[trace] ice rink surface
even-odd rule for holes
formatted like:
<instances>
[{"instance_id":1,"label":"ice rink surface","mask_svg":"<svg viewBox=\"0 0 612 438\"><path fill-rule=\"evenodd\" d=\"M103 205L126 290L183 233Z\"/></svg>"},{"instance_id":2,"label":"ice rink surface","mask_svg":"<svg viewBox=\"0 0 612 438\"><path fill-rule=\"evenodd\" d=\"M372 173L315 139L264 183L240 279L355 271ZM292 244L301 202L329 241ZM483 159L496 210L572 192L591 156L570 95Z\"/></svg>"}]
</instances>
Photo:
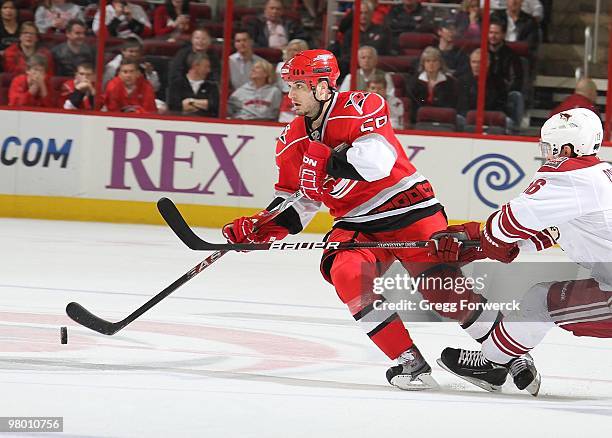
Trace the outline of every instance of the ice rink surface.
<instances>
[{"instance_id":1,"label":"ice rink surface","mask_svg":"<svg viewBox=\"0 0 612 438\"><path fill-rule=\"evenodd\" d=\"M442 389L430 392L403 392L388 385L384 374L390 363L365 336L317 269L321 251L238 253L228 254L118 334L108 337L74 324L63 312L67 303L75 300L103 318L119 321L208 255L191 251L182 245L167 227L5 219L0 219L0 392L0 416L64 416L64 437L514 437L566 437L608 435L612 429L612 340L577 338L561 330L553 330L532 353L544 380L539 398L518 392L508 380L502 394L489 394L441 370L434 361L445 346L475 347L474 343L453 323L408 323L412 335L431 365ZM59 326L68 326L69 344L60 345ZM221 242L218 230L199 230L202 235ZM541 259L565 260L560 251L553 250ZM321 239L319 235L300 235L301 240ZM18 437L43 435L18 433Z\"/></svg>"}]
</instances>

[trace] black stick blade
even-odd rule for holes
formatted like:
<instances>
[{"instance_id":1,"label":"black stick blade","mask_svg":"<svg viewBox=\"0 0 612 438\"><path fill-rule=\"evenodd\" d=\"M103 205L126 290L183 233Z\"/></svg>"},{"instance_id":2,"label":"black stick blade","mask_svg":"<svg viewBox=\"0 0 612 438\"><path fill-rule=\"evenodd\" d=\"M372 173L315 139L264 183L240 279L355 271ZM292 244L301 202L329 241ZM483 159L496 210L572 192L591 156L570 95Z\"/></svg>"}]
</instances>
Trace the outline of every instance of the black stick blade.
<instances>
[{"instance_id":1,"label":"black stick blade","mask_svg":"<svg viewBox=\"0 0 612 438\"><path fill-rule=\"evenodd\" d=\"M70 302L66 307L66 312L69 317L76 322L90 329L105 335L112 335L121 329L121 325L118 323L113 323L100 318L93 314L76 302Z\"/></svg>"},{"instance_id":2,"label":"black stick blade","mask_svg":"<svg viewBox=\"0 0 612 438\"><path fill-rule=\"evenodd\" d=\"M186 222L175 204L168 198L163 197L157 201L158 210L165 221L181 241L188 247L193 250L218 250L217 245L205 241L195 234L188 224Z\"/></svg>"}]
</instances>

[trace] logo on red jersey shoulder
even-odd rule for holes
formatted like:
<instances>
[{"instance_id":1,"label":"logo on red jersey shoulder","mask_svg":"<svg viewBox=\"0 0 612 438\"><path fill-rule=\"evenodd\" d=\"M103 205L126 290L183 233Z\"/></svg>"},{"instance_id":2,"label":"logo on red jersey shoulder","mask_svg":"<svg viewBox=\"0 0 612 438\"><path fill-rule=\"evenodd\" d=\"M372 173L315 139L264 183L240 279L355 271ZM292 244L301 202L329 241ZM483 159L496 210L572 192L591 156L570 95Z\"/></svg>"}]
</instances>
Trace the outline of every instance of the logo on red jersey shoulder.
<instances>
[{"instance_id":1,"label":"logo on red jersey shoulder","mask_svg":"<svg viewBox=\"0 0 612 438\"><path fill-rule=\"evenodd\" d=\"M556 169L558 169L563 163L569 159L568 157L556 157L546 161L543 165L543 167L550 167Z\"/></svg>"},{"instance_id":2,"label":"logo on red jersey shoulder","mask_svg":"<svg viewBox=\"0 0 612 438\"><path fill-rule=\"evenodd\" d=\"M363 107L366 99L369 93L357 92L353 92L344 106L345 109L352 105L358 113L359 115L363 115Z\"/></svg>"},{"instance_id":3,"label":"logo on red jersey shoulder","mask_svg":"<svg viewBox=\"0 0 612 438\"><path fill-rule=\"evenodd\" d=\"M336 180L332 190L329 194L332 198L339 199L344 198L356 186L359 181L355 180L345 179Z\"/></svg>"},{"instance_id":4,"label":"logo on red jersey shoulder","mask_svg":"<svg viewBox=\"0 0 612 438\"><path fill-rule=\"evenodd\" d=\"M285 127L278 138L283 144L287 144L286 140L286 136L290 127L289 123L288 125L285 126Z\"/></svg>"}]
</instances>

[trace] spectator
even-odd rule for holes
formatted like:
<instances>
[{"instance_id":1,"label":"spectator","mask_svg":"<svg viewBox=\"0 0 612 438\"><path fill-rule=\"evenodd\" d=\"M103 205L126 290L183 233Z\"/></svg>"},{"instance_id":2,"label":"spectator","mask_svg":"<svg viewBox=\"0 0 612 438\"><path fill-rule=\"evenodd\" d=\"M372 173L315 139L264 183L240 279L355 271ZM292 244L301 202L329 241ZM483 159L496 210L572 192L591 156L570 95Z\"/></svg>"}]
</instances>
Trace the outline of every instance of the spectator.
<instances>
[{"instance_id":1,"label":"spectator","mask_svg":"<svg viewBox=\"0 0 612 438\"><path fill-rule=\"evenodd\" d=\"M262 60L256 62L251 70L250 81L232 93L229 99L228 106L229 118L249 120L272 120L276 121L278 118L281 99L281 92L275 85L275 77L274 68L268 61Z\"/></svg>"},{"instance_id":2,"label":"spectator","mask_svg":"<svg viewBox=\"0 0 612 438\"><path fill-rule=\"evenodd\" d=\"M73 76L76 71L76 66L81 63L95 64L95 49L85 42L85 36L86 28L85 23L78 19L74 19L69 21L66 27L66 33L67 41L52 48L52 53L56 69L55 74L59 76Z\"/></svg>"},{"instance_id":3,"label":"spectator","mask_svg":"<svg viewBox=\"0 0 612 438\"><path fill-rule=\"evenodd\" d=\"M378 55L376 49L370 46L361 46L358 51L358 63L356 87L357 90L367 90L367 83L377 74L382 74L386 80L385 88L391 97L395 95L395 91L391 74L383 71L377 68L378 60ZM351 90L350 84L351 80L351 74L347 74L339 88L339 91L347 91Z\"/></svg>"},{"instance_id":4,"label":"spectator","mask_svg":"<svg viewBox=\"0 0 612 438\"><path fill-rule=\"evenodd\" d=\"M207 30L203 28L198 28L192 33L191 40L191 44L181 48L171 60L169 66L169 84L186 74L189 68L187 61L188 55L192 53L203 53L207 54L211 63L211 74L209 80L219 82L221 68L219 58L211 48L211 37Z\"/></svg>"},{"instance_id":5,"label":"spectator","mask_svg":"<svg viewBox=\"0 0 612 438\"><path fill-rule=\"evenodd\" d=\"M264 59L253 53L253 42L251 37L248 32L239 29L234 36L234 46L237 51L229 56L229 63L231 86L234 90L237 89L249 81L249 77L252 67L255 62Z\"/></svg>"},{"instance_id":6,"label":"spectator","mask_svg":"<svg viewBox=\"0 0 612 438\"><path fill-rule=\"evenodd\" d=\"M17 10L15 0L2 0L0 3L0 55L10 45L19 41L18 32L19 27L17 18Z\"/></svg>"},{"instance_id":7,"label":"spectator","mask_svg":"<svg viewBox=\"0 0 612 438\"><path fill-rule=\"evenodd\" d=\"M94 109L94 100L96 92L95 87L95 72L92 64L86 63L81 63L76 66L76 71L73 78L63 83L61 90L61 98L59 104L63 109L70 110L90 110Z\"/></svg>"},{"instance_id":8,"label":"spectator","mask_svg":"<svg viewBox=\"0 0 612 438\"><path fill-rule=\"evenodd\" d=\"M10 85L9 92L9 106L54 107L54 102L49 77L47 73L47 60L44 56L36 55L32 55L27 62L26 72L13 78Z\"/></svg>"},{"instance_id":9,"label":"spectator","mask_svg":"<svg viewBox=\"0 0 612 438\"><path fill-rule=\"evenodd\" d=\"M326 0L303 0L302 2L307 13L306 17L303 18L303 22L305 27L314 27L316 22L320 22L325 13L327 2Z\"/></svg>"},{"instance_id":10,"label":"spectator","mask_svg":"<svg viewBox=\"0 0 612 438\"><path fill-rule=\"evenodd\" d=\"M359 23L360 29L359 46L370 46L376 49L378 55L384 55L388 54L391 46L391 42L390 35L384 27L380 25L375 25L371 22L373 7L370 2L365 1L361 3L361 10ZM352 28L345 33L342 48L343 66L347 72L351 54L352 34Z\"/></svg>"},{"instance_id":11,"label":"spectator","mask_svg":"<svg viewBox=\"0 0 612 438\"><path fill-rule=\"evenodd\" d=\"M106 7L105 21L109 36L123 38L133 37L140 38L147 38L153 34L152 26L147 14L140 5L123 0L112 0ZM100 13L98 10L94 17L92 28L96 36L99 32L100 20Z\"/></svg>"},{"instance_id":12,"label":"spectator","mask_svg":"<svg viewBox=\"0 0 612 438\"><path fill-rule=\"evenodd\" d=\"M296 116L295 109L291 101L288 96L289 88L286 82L281 77L281 70L286 61L287 61L294 57L299 52L310 49L307 42L299 39L291 40L283 52L283 60L277 64L276 71L277 82L276 85L282 93L282 98L280 106L279 118L278 121L282 123L290 123Z\"/></svg>"},{"instance_id":13,"label":"spectator","mask_svg":"<svg viewBox=\"0 0 612 438\"><path fill-rule=\"evenodd\" d=\"M138 63L131 59L122 59L117 76L110 81L107 85L104 99L105 103L105 107L107 111L140 113L156 113L155 93L152 86L145 77L141 74Z\"/></svg>"},{"instance_id":14,"label":"spectator","mask_svg":"<svg viewBox=\"0 0 612 438\"><path fill-rule=\"evenodd\" d=\"M457 14L455 18L457 33L461 38L467 39L480 40L481 35L482 12L480 7L479 0L463 0L461 9Z\"/></svg>"},{"instance_id":15,"label":"spectator","mask_svg":"<svg viewBox=\"0 0 612 438\"><path fill-rule=\"evenodd\" d=\"M218 117L219 91L216 83L206 80L211 70L210 61L205 53L193 53L188 56L187 62L190 67L186 75L171 84L169 90L168 97L168 105L170 110L184 114L191 115L214 117Z\"/></svg>"},{"instance_id":16,"label":"spectator","mask_svg":"<svg viewBox=\"0 0 612 438\"><path fill-rule=\"evenodd\" d=\"M535 52L537 48L539 40L539 34L538 25L535 19L530 15L521 10L523 0L507 0L507 6L506 10L500 10L496 11L491 15L491 19L499 21L505 24L506 28L505 40L511 42L520 41L527 42L530 52Z\"/></svg>"},{"instance_id":17,"label":"spectator","mask_svg":"<svg viewBox=\"0 0 612 438\"><path fill-rule=\"evenodd\" d=\"M491 75L504 78L507 90L520 92L523 88L523 71L520 59L505 43L505 37L506 29L503 22L492 20L490 24L488 36L488 44L490 65L489 66Z\"/></svg>"},{"instance_id":18,"label":"spectator","mask_svg":"<svg viewBox=\"0 0 612 438\"><path fill-rule=\"evenodd\" d=\"M597 93L597 88L595 82L589 78L582 78L577 82L574 94L569 96L555 108L550 113L549 117L564 111L575 108L587 108L599 115L600 113L596 105Z\"/></svg>"},{"instance_id":19,"label":"spectator","mask_svg":"<svg viewBox=\"0 0 612 438\"><path fill-rule=\"evenodd\" d=\"M26 72L27 62L30 57L36 54L44 56L47 60L46 69L50 76L54 74L54 67L53 58L50 51L46 48L39 44L39 35L36 26L31 22L25 22L20 25L19 32L19 42L11 44L4 52L4 71L17 74Z\"/></svg>"},{"instance_id":20,"label":"spectator","mask_svg":"<svg viewBox=\"0 0 612 438\"><path fill-rule=\"evenodd\" d=\"M387 102L389 109L391 126L395 129L404 129L408 128L404 124L404 118L405 110L403 102L397 97L387 91L387 87L388 81L383 72L377 71L367 83L367 91L376 93L383 97Z\"/></svg>"},{"instance_id":21,"label":"spectator","mask_svg":"<svg viewBox=\"0 0 612 438\"><path fill-rule=\"evenodd\" d=\"M492 19L489 28L488 38L489 60L489 77L503 78L505 86L504 89L508 91L507 114L511 117L512 123L509 127L511 131L518 132L524 112L525 102L522 94L524 77L523 70L520 59L505 43L505 25L501 22Z\"/></svg>"},{"instance_id":22,"label":"spectator","mask_svg":"<svg viewBox=\"0 0 612 438\"><path fill-rule=\"evenodd\" d=\"M433 32L433 15L422 6L419 0L403 0L403 4L393 6L387 17L387 23L393 36L393 41L398 42L400 33L407 32L413 32L428 33Z\"/></svg>"},{"instance_id":23,"label":"spectator","mask_svg":"<svg viewBox=\"0 0 612 438\"><path fill-rule=\"evenodd\" d=\"M169 41L176 41L182 39L188 39L190 35L195 27L195 17L190 17L189 12L189 4L190 0L165 0L165 4L157 6L154 12L153 23L154 34L158 37L164 36Z\"/></svg>"},{"instance_id":24,"label":"spectator","mask_svg":"<svg viewBox=\"0 0 612 438\"><path fill-rule=\"evenodd\" d=\"M542 2L539 0L524 0L521 9L524 12L534 17L538 22L541 21L544 15L544 8ZM490 5L491 11L504 10L507 8L507 0L491 0ZM481 5L484 4L484 0L481 0Z\"/></svg>"},{"instance_id":25,"label":"spectator","mask_svg":"<svg viewBox=\"0 0 612 438\"><path fill-rule=\"evenodd\" d=\"M144 74L146 78L153 87L154 91L157 92L161 86L158 73L149 62L144 61L142 42L138 39L133 37L128 37L121 47L121 53L117 55L110 61L106 64L103 76L103 85L105 85L116 76L119 67L124 59L130 60L135 62L139 65L140 71Z\"/></svg>"},{"instance_id":26,"label":"spectator","mask_svg":"<svg viewBox=\"0 0 612 438\"><path fill-rule=\"evenodd\" d=\"M309 49L308 43L304 40L299 39L295 39L290 41L287 46L283 51L283 60L277 63L276 70L277 86L281 91L283 93L289 93L289 87L285 81L281 77L281 71L282 67L286 62L292 58L298 53L305 50Z\"/></svg>"},{"instance_id":27,"label":"spectator","mask_svg":"<svg viewBox=\"0 0 612 438\"><path fill-rule=\"evenodd\" d=\"M480 72L481 54L480 47L471 53L469 58L470 66L470 71L458 78L458 85L457 120L461 131L466 123L465 118L469 110L477 110L478 92L478 80ZM486 80L485 101L485 111L506 111L506 106L507 92L503 78L488 75Z\"/></svg>"},{"instance_id":28,"label":"spectator","mask_svg":"<svg viewBox=\"0 0 612 438\"><path fill-rule=\"evenodd\" d=\"M248 30L253 39L254 43L256 47L268 47L280 49L284 49L288 42L293 39L299 39L308 40L308 36L298 23L293 20L283 18L284 6L282 0L267 0L265 4L263 15L259 16L250 23Z\"/></svg>"},{"instance_id":29,"label":"spectator","mask_svg":"<svg viewBox=\"0 0 612 438\"><path fill-rule=\"evenodd\" d=\"M489 28L489 76L503 78L505 84L505 88L508 92L508 101L506 113L510 116L512 123L510 130L516 133L519 130L525 109L525 99L523 96L523 69L520 58L506 44L505 38L506 30L504 23L492 19Z\"/></svg>"},{"instance_id":30,"label":"spectator","mask_svg":"<svg viewBox=\"0 0 612 438\"><path fill-rule=\"evenodd\" d=\"M418 75L409 83L408 87L409 95L413 101L412 108L412 118L415 122L417 110L422 106L428 106L456 108L457 98L457 89L455 79L450 75L440 52L437 48L429 46L425 48L420 58L418 71Z\"/></svg>"},{"instance_id":31,"label":"spectator","mask_svg":"<svg viewBox=\"0 0 612 438\"><path fill-rule=\"evenodd\" d=\"M41 33L54 32L60 32L64 31L69 21L73 19L79 19L84 22L83 12L80 7L66 0L44 0L42 5L37 8L35 14L35 22L38 29Z\"/></svg>"},{"instance_id":32,"label":"spectator","mask_svg":"<svg viewBox=\"0 0 612 438\"><path fill-rule=\"evenodd\" d=\"M465 52L454 45L456 34L456 28L454 22L447 20L442 22L437 32L439 39L438 48L440 51L450 73L457 77L465 74L470 70L469 60Z\"/></svg>"}]
</instances>

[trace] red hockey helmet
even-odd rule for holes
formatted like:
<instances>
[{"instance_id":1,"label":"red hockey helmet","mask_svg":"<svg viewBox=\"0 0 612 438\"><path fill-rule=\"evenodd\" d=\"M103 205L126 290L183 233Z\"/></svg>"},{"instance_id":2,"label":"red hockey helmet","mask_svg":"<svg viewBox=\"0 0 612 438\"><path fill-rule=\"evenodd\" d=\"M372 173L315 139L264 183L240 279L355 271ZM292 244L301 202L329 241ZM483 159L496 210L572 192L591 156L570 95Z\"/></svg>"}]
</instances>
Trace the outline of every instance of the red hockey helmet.
<instances>
[{"instance_id":1,"label":"red hockey helmet","mask_svg":"<svg viewBox=\"0 0 612 438\"><path fill-rule=\"evenodd\" d=\"M336 88L336 82L340 74L336 58L332 53L326 50L318 49L301 51L283 65L281 71L281 76L283 80L288 82L301 81L305 81L311 88L315 88L320 79L327 79L330 87Z\"/></svg>"}]
</instances>

